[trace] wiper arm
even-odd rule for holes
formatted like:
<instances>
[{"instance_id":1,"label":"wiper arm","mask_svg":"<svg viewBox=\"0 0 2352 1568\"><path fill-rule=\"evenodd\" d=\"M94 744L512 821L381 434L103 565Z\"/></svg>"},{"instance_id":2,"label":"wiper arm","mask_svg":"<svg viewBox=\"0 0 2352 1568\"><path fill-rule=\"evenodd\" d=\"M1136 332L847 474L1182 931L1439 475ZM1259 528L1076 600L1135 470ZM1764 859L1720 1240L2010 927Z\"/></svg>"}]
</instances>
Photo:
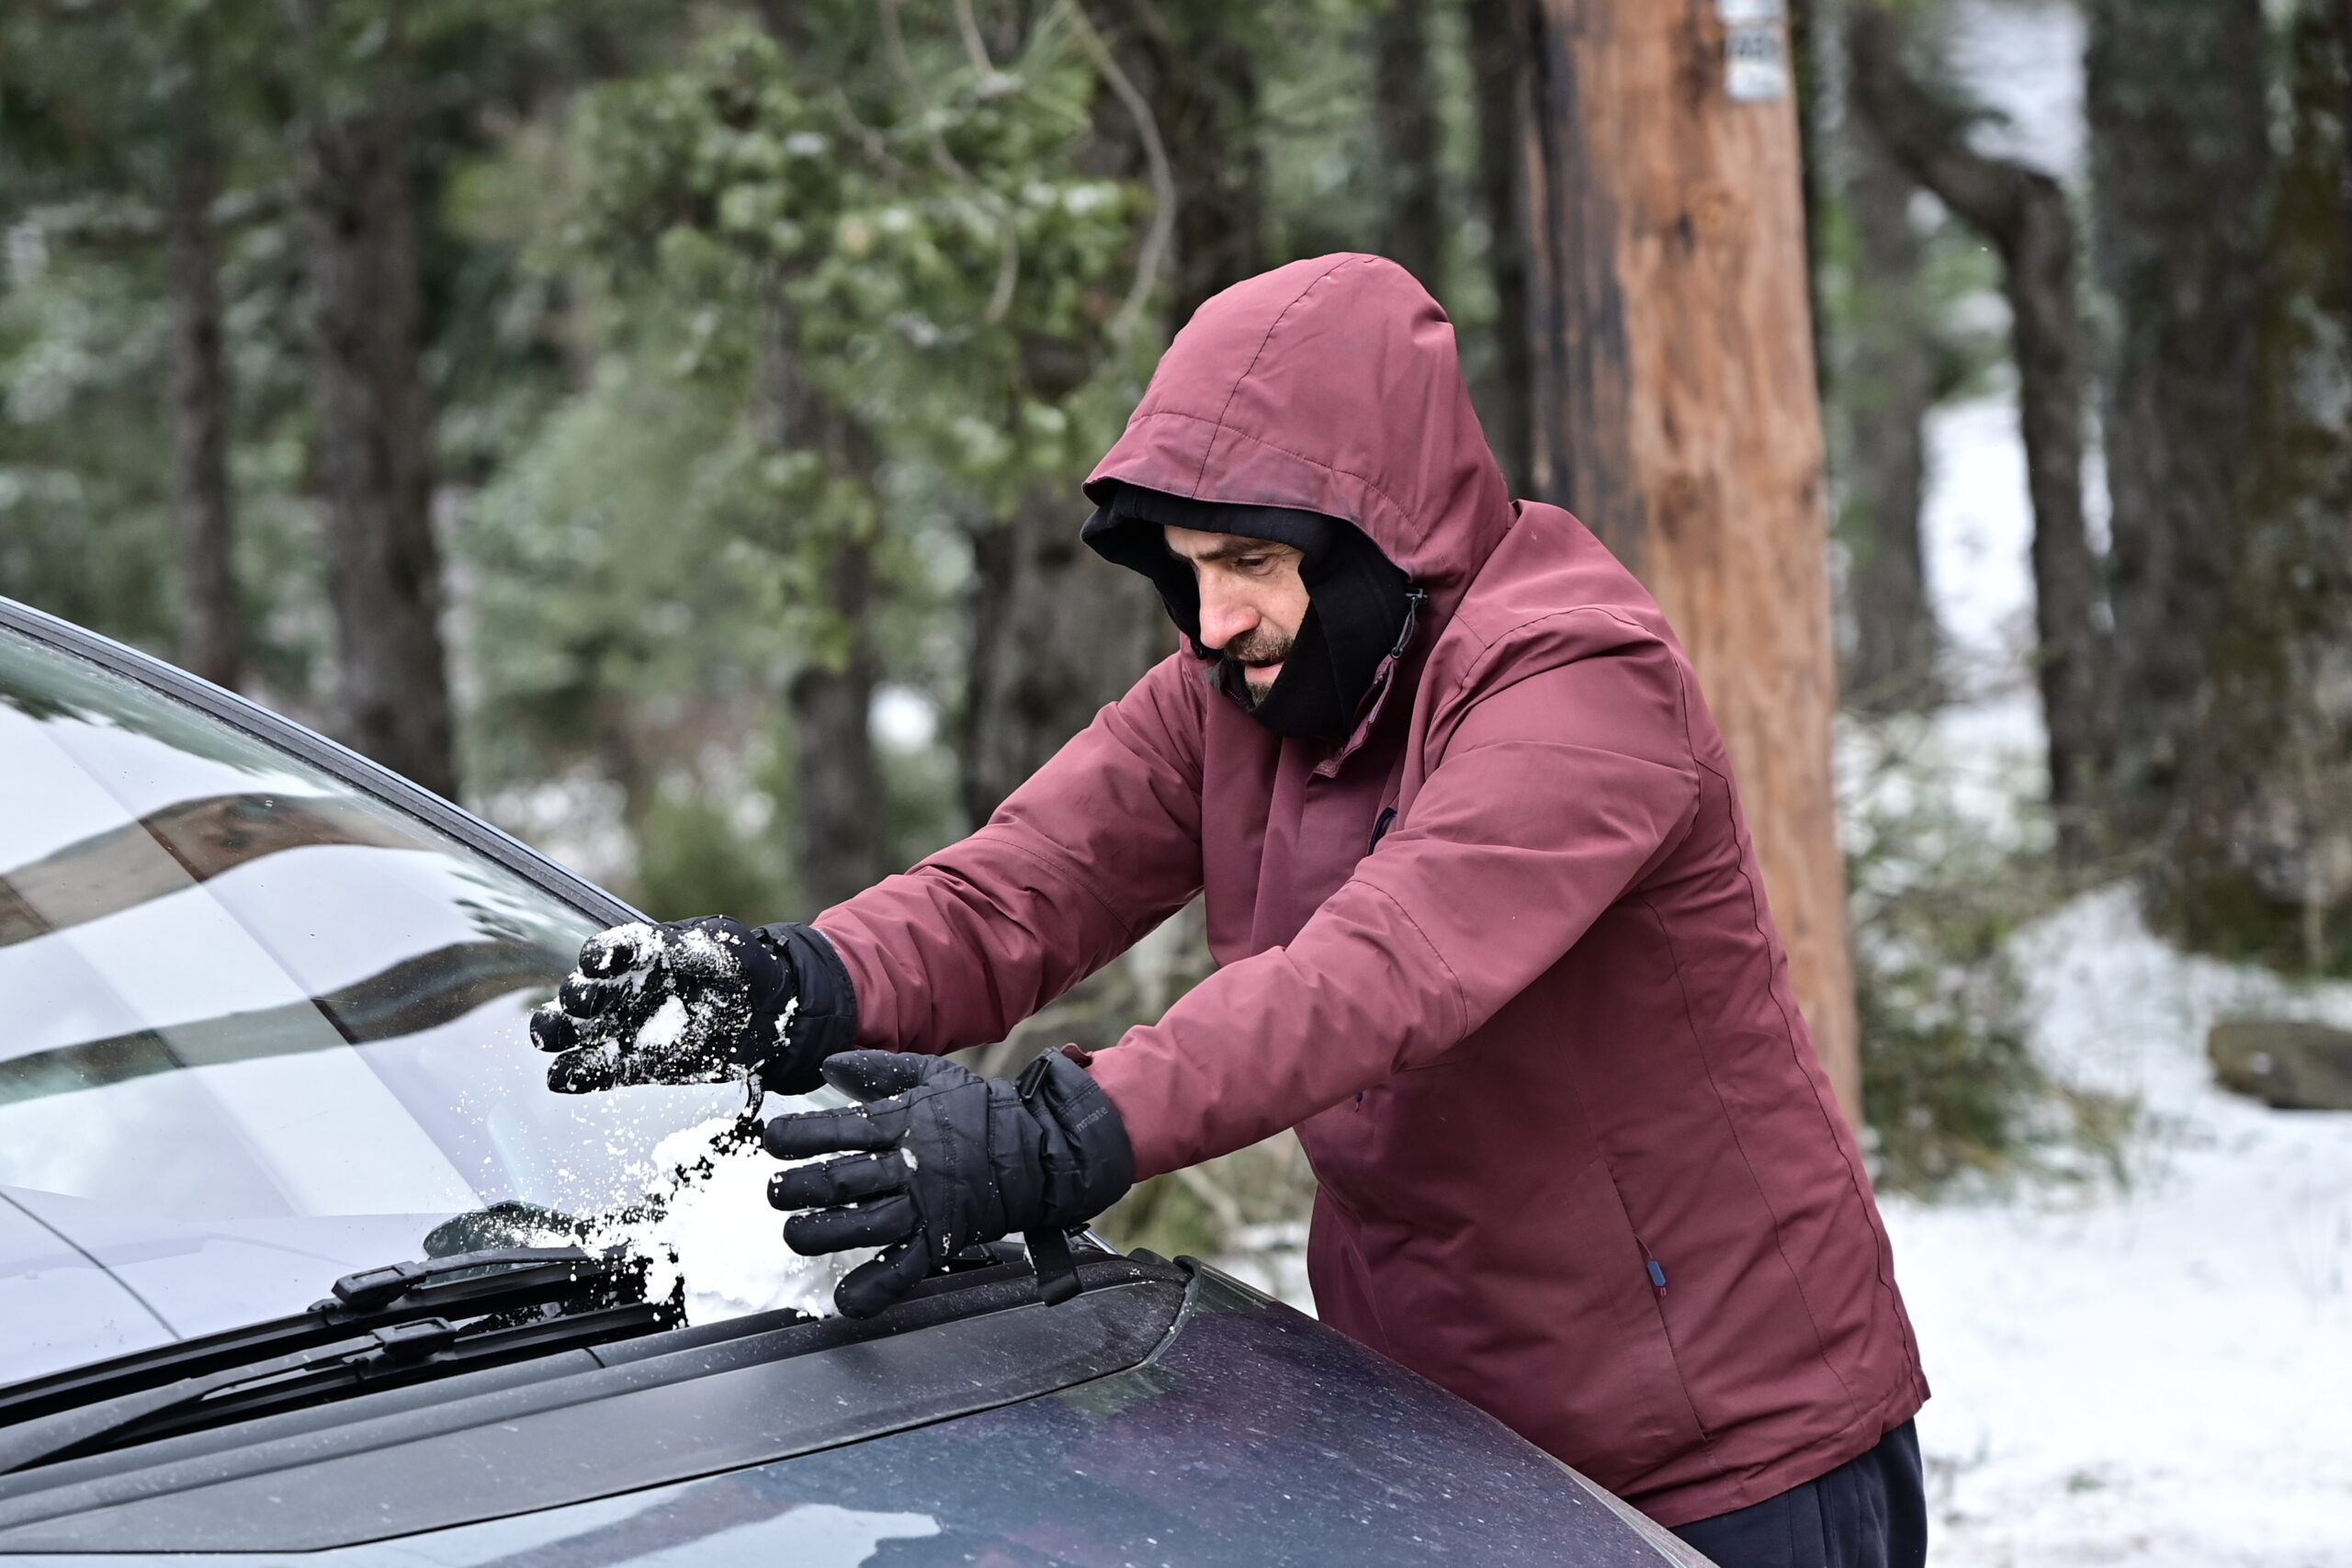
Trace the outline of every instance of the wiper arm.
<instances>
[{"instance_id":1,"label":"wiper arm","mask_svg":"<svg viewBox=\"0 0 2352 1568\"><path fill-rule=\"evenodd\" d=\"M0 1474L15 1471L161 1414L201 1401L220 1390L298 1373L326 1364L349 1365L362 1358L376 1358L392 1363L420 1361L454 1342L458 1331L444 1319L412 1321L319 1348L216 1371L61 1410L0 1431Z\"/></svg>"},{"instance_id":2,"label":"wiper arm","mask_svg":"<svg viewBox=\"0 0 2352 1568\"><path fill-rule=\"evenodd\" d=\"M465 1337L490 1345L489 1330L502 1330L493 1348L521 1354L527 1336L562 1325L559 1339L574 1342L589 1330L607 1338L673 1325L677 1312L667 1303L645 1304L645 1260L618 1253L599 1256L577 1247L501 1248L362 1270L335 1280L332 1294L306 1312L32 1379L0 1389L0 1474L35 1460L7 1458L21 1447L51 1454L87 1440L89 1434L47 1444L32 1436L52 1417L85 1414L96 1430L115 1430L244 1383L288 1377L319 1366L349 1365L352 1380L390 1371L401 1346L430 1358L428 1324L456 1337L447 1319L494 1318Z\"/></svg>"},{"instance_id":3,"label":"wiper arm","mask_svg":"<svg viewBox=\"0 0 2352 1568\"><path fill-rule=\"evenodd\" d=\"M550 1286L576 1284L584 1277L610 1278L616 1271L613 1258L597 1257L574 1245L556 1247L509 1247L399 1263L344 1275L333 1282L331 1297L313 1305L311 1312L347 1321L352 1315L378 1313L400 1304L430 1312L493 1297L505 1303L517 1294ZM623 1258L625 1267L641 1271L641 1264Z\"/></svg>"},{"instance_id":4,"label":"wiper arm","mask_svg":"<svg viewBox=\"0 0 2352 1568\"><path fill-rule=\"evenodd\" d=\"M224 1370L57 1412L0 1431L0 1477L82 1452L153 1440L179 1431L254 1417L367 1385L383 1386L540 1356L554 1350L629 1337L678 1325L682 1314L673 1303L639 1303L520 1323L461 1328L441 1318L413 1320L325 1347Z\"/></svg>"}]
</instances>

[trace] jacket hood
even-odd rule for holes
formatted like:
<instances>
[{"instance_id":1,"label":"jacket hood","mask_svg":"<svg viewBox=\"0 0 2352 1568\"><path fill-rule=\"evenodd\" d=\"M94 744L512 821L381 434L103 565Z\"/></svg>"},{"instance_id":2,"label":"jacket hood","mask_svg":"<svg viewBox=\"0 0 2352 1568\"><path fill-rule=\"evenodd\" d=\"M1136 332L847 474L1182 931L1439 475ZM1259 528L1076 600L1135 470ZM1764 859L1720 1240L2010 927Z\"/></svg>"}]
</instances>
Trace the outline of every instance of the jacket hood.
<instances>
[{"instance_id":1,"label":"jacket hood","mask_svg":"<svg viewBox=\"0 0 2352 1568\"><path fill-rule=\"evenodd\" d=\"M1174 339L1121 437L1085 482L1090 500L1107 505L1117 481L1201 501L1318 513L1354 524L1430 598L1431 623L1441 625L1513 521L1508 489L1466 393L1452 325L1440 306L1405 268L1376 255L1343 254L1292 263L1234 286L1206 301Z\"/></svg>"}]
</instances>

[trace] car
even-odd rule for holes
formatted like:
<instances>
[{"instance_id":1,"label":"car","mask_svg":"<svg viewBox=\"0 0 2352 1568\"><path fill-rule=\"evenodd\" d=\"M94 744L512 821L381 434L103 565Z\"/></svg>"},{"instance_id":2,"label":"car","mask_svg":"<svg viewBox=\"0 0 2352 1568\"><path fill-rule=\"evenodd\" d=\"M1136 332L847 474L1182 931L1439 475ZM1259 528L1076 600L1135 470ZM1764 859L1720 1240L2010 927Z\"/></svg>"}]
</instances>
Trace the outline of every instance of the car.
<instances>
[{"instance_id":1,"label":"car","mask_svg":"<svg viewBox=\"0 0 2352 1568\"><path fill-rule=\"evenodd\" d=\"M126 647L0 600L0 1557L13 1562L383 1564L1314 1564L1704 1562L1668 1533L1483 1414L1385 1358L1205 1265L1075 1238L1080 1293L1047 1305L1017 1244L974 1248L874 1319L831 1314L838 1260L794 1258L762 1202L756 1091L738 1083L553 1095L524 1027L591 933L637 911L481 820L311 732Z\"/></svg>"}]
</instances>

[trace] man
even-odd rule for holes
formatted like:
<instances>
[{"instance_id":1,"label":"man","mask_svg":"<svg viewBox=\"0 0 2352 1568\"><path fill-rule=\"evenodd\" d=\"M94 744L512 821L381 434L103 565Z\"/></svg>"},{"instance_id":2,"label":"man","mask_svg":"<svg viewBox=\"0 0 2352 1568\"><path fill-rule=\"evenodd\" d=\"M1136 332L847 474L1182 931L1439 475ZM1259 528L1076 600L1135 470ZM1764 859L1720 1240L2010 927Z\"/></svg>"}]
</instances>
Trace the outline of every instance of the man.
<instances>
[{"instance_id":1,"label":"man","mask_svg":"<svg viewBox=\"0 0 2352 1568\"><path fill-rule=\"evenodd\" d=\"M770 1122L767 1146L786 1157L855 1151L779 1175L771 1190L798 1251L887 1246L842 1283L843 1310L870 1313L970 1241L1077 1224L1142 1179L1296 1127L1320 1179L1308 1263L1322 1318L1449 1387L1674 1528L1724 1563L1921 1563L1925 1522L1911 1418L1927 1393L1865 1170L1798 1012L1722 744L1682 652L1652 599L1568 513L1511 500L1466 398L1447 319L1404 271L1378 258L1338 255L1287 265L1220 294L1176 338L1124 436L1089 479L1091 547L1152 580L1187 642L1057 755L975 835L802 926L755 932L724 920L609 932L534 1025L560 1088L713 1074L755 1060L774 1088L832 1081L869 1105ZM989 1082L923 1055L995 1040L1201 894L1218 972L1112 1050L1045 1055L1015 1083Z\"/></svg>"}]
</instances>

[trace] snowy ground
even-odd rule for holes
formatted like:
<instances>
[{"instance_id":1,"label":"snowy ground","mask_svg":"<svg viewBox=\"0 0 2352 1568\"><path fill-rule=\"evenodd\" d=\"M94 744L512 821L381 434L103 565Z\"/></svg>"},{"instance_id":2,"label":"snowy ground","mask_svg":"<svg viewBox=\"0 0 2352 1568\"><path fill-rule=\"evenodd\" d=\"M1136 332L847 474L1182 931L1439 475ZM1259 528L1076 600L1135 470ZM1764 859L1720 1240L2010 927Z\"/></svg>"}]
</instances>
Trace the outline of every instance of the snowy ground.
<instances>
[{"instance_id":1,"label":"snowy ground","mask_svg":"<svg viewBox=\"0 0 2352 1568\"><path fill-rule=\"evenodd\" d=\"M1936 1395L1919 1419L1937 1515L1936 1568L2127 1564L2139 1568L2352 1566L2352 1114L2273 1111L2215 1088L2203 1047L2211 1022L2232 1015L2315 1018L2352 1026L2352 986L2295 987L2267 972L2180 955L2147 933L2121 888L2086 896L2020 934L2013 949L2030 987L2032 1045L2047 1067L2068 1081L2136 1098L2144 1116L2125 1186L2082 1192L2026 1190L1963 1204L1887 1203L1899 1271ZM1997 396L1940 411L1930 423L1934 479L1926 516L1932 596L1973 700L1939 719L1941 754L1966 761L1984 800L2029 778L2041 735L2022 663L2030 616L2029 519L2012 404Z\"/></svg>"},{"instance_id":2,"label":"snowy ground","mask_svg":"<svg viewBox=\"0 0 2352 1568\"><path fill-rule=\"evenodd\" d=\"M2352 1563L2352 1114L2274 1112L2213 1088L2202 1048L2211 1021L2241 1011L2352 1022L2352 986L2300 990L2259 973L2180 956L2148 936L2120 891L2087 897L2023 934L2020 947L2033 954L2034 1043L2046 1061L2085 1084L2138 1095L2151 1127L2135 1146L2129 1186L2089 1197L2029 1190L2004 1201L1934 1206L1890 1201L1886 1217L1935 1397L1919 1419L1938 1525L1933 1562L1943 1568L2126 1563L2153 1568L2305 1568Z\"/></svg>"}]
</instances>

